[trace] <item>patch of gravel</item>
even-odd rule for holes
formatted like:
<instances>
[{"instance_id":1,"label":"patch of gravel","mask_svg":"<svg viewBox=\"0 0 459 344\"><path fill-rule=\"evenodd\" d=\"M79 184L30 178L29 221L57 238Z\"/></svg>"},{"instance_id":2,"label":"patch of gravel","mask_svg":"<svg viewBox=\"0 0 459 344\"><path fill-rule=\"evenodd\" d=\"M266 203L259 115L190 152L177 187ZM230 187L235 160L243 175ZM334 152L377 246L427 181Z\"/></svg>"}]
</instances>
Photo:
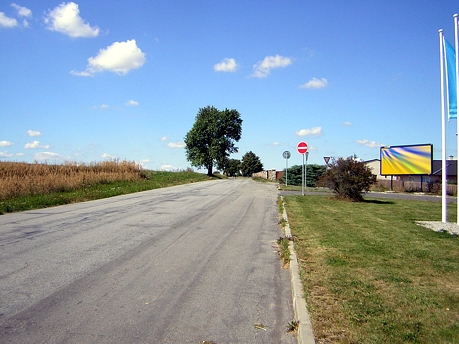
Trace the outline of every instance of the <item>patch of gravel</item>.
<instances>
[{"instance_id":1,"label":"patch of gravel","mask_svg":"<svg viewBox=\"0 0 459 344\"><path fill-rule=\"evenodd\" d=\"M455 223L446 222L446 223L439 221L416 221L416 224L427 228L433 230L437 232L441 232L445 231L453 235L459 235L459 226Z\"/></svg>"}]
</instances>

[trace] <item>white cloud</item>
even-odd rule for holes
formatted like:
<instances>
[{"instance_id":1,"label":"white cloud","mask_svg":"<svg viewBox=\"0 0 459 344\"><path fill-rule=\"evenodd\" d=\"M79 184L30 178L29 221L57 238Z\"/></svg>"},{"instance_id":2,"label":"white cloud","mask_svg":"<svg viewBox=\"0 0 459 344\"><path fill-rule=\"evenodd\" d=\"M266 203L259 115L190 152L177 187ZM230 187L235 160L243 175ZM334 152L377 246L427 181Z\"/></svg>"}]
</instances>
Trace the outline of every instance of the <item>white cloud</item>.
<instances>
[{"instance_id":1,"label":"white cloud","mask_svg":"<svg viewBox=\"0 0 459 344\"><path fill-rule=\"evenodd\" d=\"M176 167L172 167L174 166L167 164L165 164L161 166L160 170L163 171L179 171L180 169Z\"/></svg>"},{"instance_id":2,"label":"white cloud","mask_svg":"<svg viewBox=\"0 0 459 344\"><path fill-rule=\"evenodd\" d=\"M16 153L16 156L24 156L25 154L21 152L20 153Z\"/></svg>"},{"instance_id":3,"label":"white cloud","mask_svg":"<svg viewBox=\"0 0 459 344\"><path fill-rule=\"evenodd\" d=\"M272 69L280 68L284 68L292 64L292 60L290 58L281 56L280 54L275 56L269 56L265 57L263 61L259 61L253 66L254 72L251 76L258 78L266 78L270 73Z\"/></svg>"},{"instance_id":4,"label":"white cloud","mask_svg":"<svg viewBox=\"0 0 459 344\"><path fill-rule=\"evenodd\" d=\"M163 138L162 136L160 140L163 141L168 141L168 137L167 136L163 136Z\"/></svg>"},{"instance_id":5,"label":"white cloud","mask_svg":"<svg viewBox=\"0 0 459 344\"><path fill-rule=\"evenodd\" d=\"M106 159L117 160L118 158L117 156L108 154L107 153L103 153L101 156L101 158Z\"/></svg>"},{"instance_id":6,"label":"white cloud","mask_svg":"<svg viewBox=\"0 0 459 344\"><path fill-rule=\"evenodd\" d=\"M171 142L166 145L170 148L184 148L186 146L184 142Z\"/></svg>"},{"instance_id":7,"label":"white cloud","mask_svg":"<svg viewBox=\"0 0 459 344\"><path fill-rule=\"evenodd\" d=\"M138 106L139 104L138 102L133 100L128 100L130 101L126 102L126 105L129 106Z\"/></svg>"},{"instance_id":8,"label":"white cloud","mask_svg":"<svg viewBox=\"0 0 459 344\"><path fill-rule=\"evenodd\" d=\"M278 146L281 144L278 142L273 142L268 144L270 145L268 146Z\"/></svg>"},{"instance_id":9,"label":"white cloud","mask_svg":"<svg viewBox=\"0 0 459 344\"><path fill-rule=\"evenodd\" d=\"M13 143L9 141L3 140L4 141L0 141L0 147L8 147L12 145L13 145Z\"/></svg>"},{"instance_id":10,"label":"white cloud","mask_svg":"<svg viewBox=\"0 0 459 344\"><path fill-rule=\"evenodd\" d=\"M18 24L17 20L14 18L7 17L4 13L5 12L0 12L0 27L11 28L16 27Z\"/></svg>"},{"instance_id":11,"label":"white cloud","mask_svg":"<svg viewBox=\"0 0 459 344\"><path fill-rule=\"evenodd\" d=\"M29 9L25 7L20 6L14 3L12 3L11 6L17 10L18 16L25 17L31 17L32 15L32 11Z\"/></svg>"},{"instance_id":12,"label":"white cloud","mask_svg":"<svg viewBox=\"0 0 459 344\"><path fill-rule=\"evenodd\" d=\"M140 68L146 62L145 54L138 48L135 40L129 40L125 42L115 42L110 46L105 49L100 50L97 56L88 58L88 65L85 71L81 72L75 71L71 71L70 73L77 76L93 76L96 72L110 71L122 75L126 75L130 70Z\"/></svg>"},{"instance_id":13,"label":"white cloud","mask_svg":"<svg viewBox=\"0 0 459 344\"><path fill-rule=\"evenodd\" d=\"M99 33L99 27L92 27L80 17L79 12L78 4L71 2L68 3L63 3L50 11L48 13L44 20L48 26L47 28L52 31L56 31L67 35L74 38L81 37L97 37Z\"/></svg>"},{"instance_id":14,"label":"white cloud","mask_svg":"<svg viewBox=\"0 0 459 344\"><path fill-rule=\"evenodd\" d=\"M367 147L374 148L379 148L384 145L380 143L375 141L372 141L365 139L361 140L356 140L357 143L361 145L363 145Z\"/></svg>"},{"instance_id":15,"label":"white cloud","mask_svg":"<svg viewBox=\"0 0 459 344\"><path fill-rule=\"evenodd\" d=\"M51 147L48 145L40 145L39 141L34 141L30 143L28 143L23 147L26 149L32 149L41 148L48 149Z\"/></svg>"},{"instance_id":16,"label":"white cloud","mask_svg":"<svg viewBox=\"0 0 459 344\"><path fill-rule=\"evenodd\" d=\"M142 159L138 164L143 168L145 168L148 164L151 161L148 159Z\"/></svg>"},{"instance_id":17,"label":"white cloud","mask_svg":"<svg viewBox=\"0 0 459 344\"><path fill-rule=\"evenodd\" d=\"M295 133L296 136L301 136L299 137L306 136L320 136L323 134L322 129L322 127L314 127L310 129L302 129L296 132Z\"/></svg>"},{"instance_id":18,"label":"white cloud","mask_svg":"<svg viewBox=\"0 0 459 344\"><path fill-rule=\"evenodd\" d=\"M347 121L342 124L344 126L352 126L354 125L350 122Z\"/></svg>"},{"instance_id":19,"label":"white cloud","mask_svg":"<svg viewBox=\"0 0 459 344\"><path fill-rule=\"evenodd\" d=\"M57 153L51 152L42 152L34 154L34 160L40 161L41 160L69 160Z\"/></svg>"},{"instance_id":20,"label":"white cloud","mask_svg":"<svg viewBox=\"0 0 459 344\"><path fill-rule=\"evenodd\" d=\"M328 83L327 79L323 78L319 79L314 77L311 80L304 84L300 86L300 88L311 89L318 89L327 87Z\"/></svg>"},{"instance_id":21,"label":"white cloud","mask_svg":"<svg viewBox=\"0 0 459 344\"><path fill-rule=\"evenodd\" d=\"M9 158L13 156L14 155L5 151L0 151L0 158Z\"/></svg>"},{"instance_id":22,"label":"white cloud","mask_svg":"<svg viewBox=\"0 0 459 344\"><path fill-rule=\"evenodd\" d=\"M75 76L90 77L94 75L95 74L87 71L77 71L73 70L69 73Z\"/></svg>"},{"instance_id":23,"label":"white cloud","mask_svg":"<svg viewBox=\"0 0 459 344\"><path fill-rule=\"evenodd\" d=\"M25 144L24 148L27 149L34 149L39 148L39 141L33 141L33 142Z\"/></svg>"},{"instance_id":24,"label":"white cloud","mask_svg":"<svg viewBox=\"0 0 459 344\"><path fill-rule=\"evenodd\" d=\"M30 137L41 136L42 134L38 131L28 130L27 133Z\"/></svg>"},{"instance_id":25,"label":"white cloud","mask_svg":"<svg viewBox=\"0 0 459 344\"><path fill-rule=\"evenodd\" d=\"M100 105L95 105L91 107L94 109L108 109L110 106L106 104L102 104Z\"/></svg>"},{"instance_id":26,"label":"white cloud","mask_svg":"<svg viewBox=\"0 0 459 344\"><path fill-rule=\"evenodd\" d=\"M214 71L221 72L235 72L238 66L235 59L233 58L224 58L221 62L214 65L213 67Z\"/></svg>"}]
</instances>

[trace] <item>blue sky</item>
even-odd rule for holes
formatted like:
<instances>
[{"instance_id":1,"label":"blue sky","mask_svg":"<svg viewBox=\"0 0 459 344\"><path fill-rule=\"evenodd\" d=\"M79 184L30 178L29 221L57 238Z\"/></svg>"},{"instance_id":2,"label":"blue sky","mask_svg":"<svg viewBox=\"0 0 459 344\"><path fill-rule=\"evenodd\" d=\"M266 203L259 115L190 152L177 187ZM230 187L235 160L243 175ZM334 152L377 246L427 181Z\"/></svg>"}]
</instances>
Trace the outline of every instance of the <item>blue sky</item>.
<instances>
[{"instance_id":1,"label":"blue sky","mask_svg":"<svg viewBox=\"0 0 459 344\"><path fill-rule=\"evenodd\" d=\"M183 138L191 128L199 109L211 105L221 109L237 109L243 120L242 139L238 142L239 152L231 157L239 159L250 150L261 158L265 168L284 169L283 151L291 151L290 165L301 164L302 158L296 151L297 142L306 141L309 147L309 163L324 164L323 156L346 157L356 154L362 160L379 159L379 146L384 145L434 144L434 159L441 159L441 122L438 30L443 29L447 40L454 43L453 14L459 12L457 1L444 0L254 1L132 1L110 0L69 2L20 0L13 2L1 0L0 8L0 160L58 163L69 161L90 163L114 159L135 161L150 169L184 169L191 165L186 159ZM447 124L447 154L456 156L456 121Z\"/></svg>"}]
</instances>

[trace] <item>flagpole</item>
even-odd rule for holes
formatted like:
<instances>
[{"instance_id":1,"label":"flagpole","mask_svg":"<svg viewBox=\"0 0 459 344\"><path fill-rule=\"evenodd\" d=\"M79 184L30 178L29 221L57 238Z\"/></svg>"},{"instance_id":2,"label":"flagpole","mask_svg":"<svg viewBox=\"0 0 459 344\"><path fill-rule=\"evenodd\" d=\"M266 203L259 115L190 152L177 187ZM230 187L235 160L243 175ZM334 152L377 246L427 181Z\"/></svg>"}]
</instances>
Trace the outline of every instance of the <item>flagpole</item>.
<instances>
[{"instance_id":1,"label":"flagpole","mask_svg":"<svg viewBox=\"0 0 459 344\"><path fill-rule=\"evenodd\" d=\"M455 51L456 83L456 112L458 117L456 117L457 127L456 136L457 146L457 150L456 165L459 161L459 136L458 138L459 130L459 113L458 109L459 97L459 89L458 85L459 81L458 82L459 76L459 53L458 49L459 45L458 40L458 14L453 14L455 30ZM459 202L457 202L457 223L459 226ZM459 186L459 173L455 172L457 173L457 189ZM459 191L456 189L456 194Z\"/></svg>"},{"instance_id":2,"label":"flagpole","mask_svg":"<svg viewBox=\"0 0 459 344\"><path fill-rule=\"evenodd\" d=\"M442 150L442 222L445 223L447 222L447 201L446 194L447 190L446 175L446 132L445 109L445 99L444 82L445 84L444 75L444 45L443 30L441 29L437 32L439 32L440 47L440 71L441 93L441 110Z\"/></svg>"}]
</instances>

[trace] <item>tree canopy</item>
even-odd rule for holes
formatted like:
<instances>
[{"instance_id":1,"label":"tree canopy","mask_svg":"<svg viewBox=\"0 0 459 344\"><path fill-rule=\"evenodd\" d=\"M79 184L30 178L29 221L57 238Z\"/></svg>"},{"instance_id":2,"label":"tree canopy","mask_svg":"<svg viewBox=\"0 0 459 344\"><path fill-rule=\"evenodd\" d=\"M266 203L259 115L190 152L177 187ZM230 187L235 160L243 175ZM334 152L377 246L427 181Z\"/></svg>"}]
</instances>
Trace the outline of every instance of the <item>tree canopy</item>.
<instances>
[{"instance_id":1,"label":"tree canopy","mask_svg":"<svg viewBox=\"0 0 459 344\"><path fill-rule=\"evenodd\" d=\"M254 173L258 172L263 171L263 165L259 157L251 151L249 151L242 157L241 164L241 171L243 176L250 176Z\"/></svg>"},{"instance_id":2,"label":"tree canopy","mask_svg":"<svg viewBox=\"0 0 459 344\"><path fill-rule=\"evenodd\" d=\"M240 170L241 164L240 160L236 159L228 159L228 162L227 160L225 168L224 172L227 176L231 177L235 177L239 175L240 175Z\"/></svg>"},{"instance_id":3,"label":"tree canopy","mask_svg":"<svg viewBox=\"0 0 459 344\"><path fill-rule=\"evenodd\" d=\"M208 176L212 175L213 167L220 169L224 169L230 154L238 152L238 148L234 144L240 140L242 131L242 120L238 111L226 109L221 111L212 106L199 109L195 122L192 128L186 135L184 139L187 160L195 167L200 168L205 167L208 171Z\"/></svg>"}]
</instances>

